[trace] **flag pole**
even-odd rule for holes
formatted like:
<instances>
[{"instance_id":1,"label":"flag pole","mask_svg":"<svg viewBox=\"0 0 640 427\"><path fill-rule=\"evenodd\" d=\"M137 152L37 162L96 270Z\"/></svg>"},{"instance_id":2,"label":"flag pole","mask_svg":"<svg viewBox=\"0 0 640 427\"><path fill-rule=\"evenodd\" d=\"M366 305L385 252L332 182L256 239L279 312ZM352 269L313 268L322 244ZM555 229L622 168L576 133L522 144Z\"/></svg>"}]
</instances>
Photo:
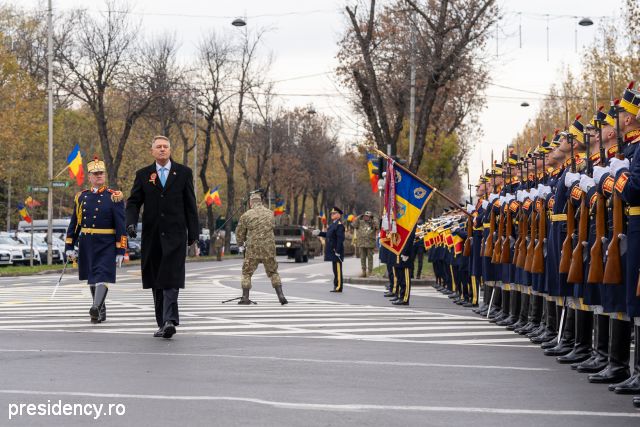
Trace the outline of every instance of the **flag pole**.
<instances>
[{"instance_id":1,"label":"flag pole","mask_svg":"<svg viewBox=\"0 0 640 427\"><path fill-rule=\"evenodd\" d=\"M462 212L468 216L472 216L466 210L459 206L459 203L455 201L450 197L435 187L430 184L425 180L419 177L407 169L403 168L409 174L415 178L428 184L432 189L434 193L436 193L446 200L453 204L454 209L458 210ZM371 147L371 149L384 158L388 159L390 158L386 154L374 147Z\"/></svg>"}]
</instances>

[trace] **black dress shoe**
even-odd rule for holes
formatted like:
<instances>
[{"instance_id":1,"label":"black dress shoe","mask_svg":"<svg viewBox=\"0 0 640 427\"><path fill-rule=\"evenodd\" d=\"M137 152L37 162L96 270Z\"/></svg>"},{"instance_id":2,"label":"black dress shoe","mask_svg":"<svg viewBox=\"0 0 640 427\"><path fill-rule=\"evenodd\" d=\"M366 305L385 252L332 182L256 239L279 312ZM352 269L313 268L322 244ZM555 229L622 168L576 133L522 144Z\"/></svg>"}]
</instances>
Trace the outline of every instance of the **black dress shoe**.
<instances>
[{"instance_id":1,"label":"black dress shoe","mask_svg":"<svg viewBox=\"0 0 640 427\"><path fill-rule=\"evenodd\" d=\"M465 308L470 308L474 306L474 304L470 302L465 302L465 303L461 305Z\"/></svg>"},{"instance_id":2,"label":"black dress shoe","mask_svg":"<svg viewBox=\"0 0 640 427\"><path fill-rule=\"evenodd\" d=\"M629 367L618 363L609 363L603 370L597 373L588 376L588 381L591 383L617 383L622 381L626 379L630 376Z\"/></svg>"},{"instance_id":3,"label":"black dress shoe","mask_svg":"<svg viewBox=\"0 0 640 427\"><path fill-rule=\"evenodd\" d=\"M517 321L518 319L514 316L508 316L508 317L499 322L496 323L497 326L509 326L514 325Z\"/></svg>"},{"instance_id":4,"label":"black dress shoe","mask_svg":"<svg viewBox=\"0 0 640 427\"><path fill-rule=\"evenodd\" d=\"M406 302L401 299L399 299L392 302L393 305L409 305L409 303L407 300Z\"/></svg>"},{"instance_id":5,"label":"black dress shoe","mask_svg":"<svg viewBox=\"0 0 640 427\"><path fill-rule=\"evenodd\" d=\"M176 329L174 323L171 321L166 321L162 329L163 333L162 337L166 339L170 338L176 333Z\"/></svg>"},{"instance_id":6,"label":"black dress shoe","mask_svg":"<svg viewBox=\"0 0 640 427\"><path fill-rule=\"evenodd\" d=\"M609 386L609 390L613 391L617 394L640 394L640 372L634 372L634 374L625 381L617 384L613 384Z\"/></svg>"},{"instance_id":7,"label":"black dress shoe","mask_svg":"<svg viewBox=\"0 0 640 427\"><path fill-rule=\"evenodd\" d=\"M608 357L596 352L596 355L590 359L586 361L581 363L577 365L576 371L582 373L597 373L603 370L607 366L608 362Z\"/></svg>"},{"instance_id":8,"label":"black dress shoe","mask_svg":"<svg viewBox=\"0 0 640 427\"><path fill-rule=\"evenodd\" d=\"M394 302L400 299L397 295L395 296L389 300L389 301L393 303Z\"/></svg>"},{"instance_id":9,"label":"black dress shoe","mask_svg":"<svg viewBox=\"0 0 640 427\"><path fill-rule=\"evenodd\" d=\"M542 334L534 337L530 339L531 342L535 344L540 344L545 343L551 341L555 339L557 335L554 331L546 329Z\"/></svg>"},{"instance_id":10,"label":"black dress shoe","mask_svg":"<svg viewBox=\"0 0 640 427\"><path fill-rule=\"evenodd\" d=\"M591 349L579 348L574 347L571 352L565 355L557 357L557 362L563 364L576 364L583 361L590 359L592 355Z\"/></svg>"},{"instance_id":11,"label":"black dress shoe","mask_svg":"<svg viewBox=\"0 0 640 427\"><path fill-rule=\"evenodd\" d=\"M395 293L391 292L385 292L383 296L386 297L394 297L395 295Z\"/></svg>"},{"instance_id":12,"label":"black dress shoe","mask_svg":"<svg viewBox=\"0 0 640 427\"><path fill-rule=\"evenodd\" d=\"M334 289L329 292L336 293L340 293L343 291Z\"/></svg>"},{"instance_id":13,"label":"black dress shoe","mask_svg":"<svg viewBox=\"0 0 640 427\"><path fill-rule=\"evenodd\" d=\"M163 337L164 332L163 331L163 327L161 327L152 335L155 337Z\"/></svg>"}]
</instances>

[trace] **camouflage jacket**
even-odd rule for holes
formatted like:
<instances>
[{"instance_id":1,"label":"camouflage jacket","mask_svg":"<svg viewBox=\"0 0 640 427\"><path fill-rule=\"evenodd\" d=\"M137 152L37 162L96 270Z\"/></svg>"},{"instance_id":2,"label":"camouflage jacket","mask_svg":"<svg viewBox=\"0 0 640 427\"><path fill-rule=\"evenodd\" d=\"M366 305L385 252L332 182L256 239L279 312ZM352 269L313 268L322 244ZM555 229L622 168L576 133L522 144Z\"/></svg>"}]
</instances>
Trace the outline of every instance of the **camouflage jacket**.
<instances>
[{"instance_id":1,"label":"camouflage jacket","mask_svg":"<svg viewBox=\"0 0 640 427\"><path fill-rule=\"evenodd\" d=\"M359 218L353 222L353 226L356 231L356 246L361 247L374 248L376 244L377 232L377 227L375 224L374 220L365 221Z\"/></svg>"},{"instance_id":2,"label":"camouflage jacket","mask_svg":"<svg viewBox=\"0 0 640 427\"><path fill-rule=\"evenodd\" d=\"M245 257L249 258L262 259L276 256L275 248L274 227L273 212L261 204L252 208L246 212L240 217L236 231L237 243L245 246Z\"/></svg>"}]
</instances>

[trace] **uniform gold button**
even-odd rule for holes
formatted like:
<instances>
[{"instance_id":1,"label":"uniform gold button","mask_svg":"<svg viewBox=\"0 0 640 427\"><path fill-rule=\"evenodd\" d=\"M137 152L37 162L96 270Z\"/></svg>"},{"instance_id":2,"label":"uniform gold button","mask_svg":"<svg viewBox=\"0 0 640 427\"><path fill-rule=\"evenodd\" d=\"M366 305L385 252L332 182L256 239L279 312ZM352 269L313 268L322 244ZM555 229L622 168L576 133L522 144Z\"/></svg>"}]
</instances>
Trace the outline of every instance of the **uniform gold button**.
<instances>
[{"instance_id":1,"label":"uniform gold button","mask_svg":"<svg viewBox=\"0 0 640 427\"><path fill-rule=\"evenodd\" d=\"M95 211L98 211L98 208L95 208Z\"/></svg>"}]
</instances>

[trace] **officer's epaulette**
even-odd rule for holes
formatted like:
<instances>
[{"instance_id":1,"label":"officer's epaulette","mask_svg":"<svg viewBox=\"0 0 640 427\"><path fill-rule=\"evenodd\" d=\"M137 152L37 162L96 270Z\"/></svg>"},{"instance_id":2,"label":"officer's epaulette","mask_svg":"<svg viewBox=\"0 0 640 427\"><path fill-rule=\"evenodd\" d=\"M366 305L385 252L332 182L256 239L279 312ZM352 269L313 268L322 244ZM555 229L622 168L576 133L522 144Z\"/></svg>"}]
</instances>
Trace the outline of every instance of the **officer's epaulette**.
<instances>
[{"instance_id":1,"label":"officer's epaulette","mask_svg":"<svg viewBox=\"0 0 640 427\"><path fill-rule=\"evenodd\" d=\"M124 197L122 192L118 190L108 189L107 191L111 193L111 200L116 203L122 201Z\"/></svg>"}]
</instances>

